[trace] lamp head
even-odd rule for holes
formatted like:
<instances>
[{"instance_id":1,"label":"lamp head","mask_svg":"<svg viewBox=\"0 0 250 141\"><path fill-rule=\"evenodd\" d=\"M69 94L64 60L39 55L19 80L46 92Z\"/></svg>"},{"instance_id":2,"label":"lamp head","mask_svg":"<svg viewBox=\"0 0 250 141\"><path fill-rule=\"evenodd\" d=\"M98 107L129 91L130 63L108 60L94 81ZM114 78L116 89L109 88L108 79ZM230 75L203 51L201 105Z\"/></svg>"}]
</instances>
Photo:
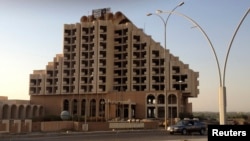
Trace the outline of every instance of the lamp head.
<instances>
[{"instance_id":1,"label":"lamp head","mask_svg":"<svg viewBox=\"0 0 250 141\"><path fill-rule=\"evenodd\" d=\"M148 13L147 16L151 16L152 14L153 13Z\"/></svg>"},{"instance_id":2,"label":"lamp head","mask_svg":"<svg viewBox=\"0 0 250 141\"><path fill-rule=\"evenodd\" d=\"M184 3L185 2L181 2L178 6L182 6Z\"/></svg>"},{"instance_id":3,"label":"lamp head","mask_svg":"<svg viewBox=\"0 0 250 141\"><path fill-rule=\"evenodd\" d=\"M163 11L161 10L156 10L157 15L158 14L163 13Z\"/></svg>"}]
</instances>

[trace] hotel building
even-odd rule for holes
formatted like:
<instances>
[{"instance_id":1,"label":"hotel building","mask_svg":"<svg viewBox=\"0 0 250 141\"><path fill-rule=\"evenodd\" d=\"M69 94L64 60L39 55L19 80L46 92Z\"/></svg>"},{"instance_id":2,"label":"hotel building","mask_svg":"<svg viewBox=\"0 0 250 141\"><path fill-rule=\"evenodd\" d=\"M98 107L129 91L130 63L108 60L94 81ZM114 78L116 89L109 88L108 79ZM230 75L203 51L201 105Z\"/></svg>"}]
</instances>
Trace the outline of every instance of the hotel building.
<instances>
[{"instance_id":1,"label":"hotel building","mask_svg":"<svg viewBox=\"0 0 250 141\"><path fill-rule=\"evenodd\" d=\"M146 119L151 118L164 119L165 115L168 119L178 117L183 114L192 112L192 103L189 102L189 98L194 98L199 95L198 82L199 73L190 69L188 64L184 64L178 57L173 55L159 43L153 40L150 36L145 34L142 29L138 28L121 12L112 13L109 9L98 9L93 11L91 15L82 16L79 23L71 24L65 24L63 34L63 53L55 55L53 61L49 62L44 70L34 70L30 77L29 91L31 104L43 105L45 115L60 115L61 112L66 110L73 116L90 119L103 120L107 121L114 119L126 120L127 119Z\"/></svg>"}]
</instances>

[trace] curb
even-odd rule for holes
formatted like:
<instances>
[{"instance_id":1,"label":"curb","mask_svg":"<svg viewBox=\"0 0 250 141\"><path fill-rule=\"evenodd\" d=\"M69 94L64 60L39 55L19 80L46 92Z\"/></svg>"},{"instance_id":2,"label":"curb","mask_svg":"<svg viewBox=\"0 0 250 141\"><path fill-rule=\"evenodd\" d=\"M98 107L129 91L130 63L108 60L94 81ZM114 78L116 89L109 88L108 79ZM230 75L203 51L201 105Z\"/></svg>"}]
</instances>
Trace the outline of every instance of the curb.
<instances>
[{"instance_id":1,"label":"curb","mask_svg":"<svg viewBox=\"0 0 250 141\"><path fill-rule=\"evenodd\" d=\"M132 132L130 133L137 132L156 132L156 131L160 132L164 132L164 130L156 129L149 130L151 129L143 130L136 130L130 129L132 130L120 130L104 131L78 131L80 132L74 131L57 132L39 132L23 133L8 133L0 134L0 139L2 138L23 137L35 137L52 136L63 136L68 135L68 136L72 135L87 134L96 134L107 133L114 134L121 133L125 133Z\"/></svg>"}]
</instances>

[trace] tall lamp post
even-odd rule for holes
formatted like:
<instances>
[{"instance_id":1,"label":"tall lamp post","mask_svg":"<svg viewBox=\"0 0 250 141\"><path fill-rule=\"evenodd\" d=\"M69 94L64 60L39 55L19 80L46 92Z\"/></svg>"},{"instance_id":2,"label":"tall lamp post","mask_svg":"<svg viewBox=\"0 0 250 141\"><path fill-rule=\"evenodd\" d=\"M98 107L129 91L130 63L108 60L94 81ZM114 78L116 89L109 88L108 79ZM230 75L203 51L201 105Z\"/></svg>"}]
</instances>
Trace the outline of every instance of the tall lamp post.
<instances>
[{"instance_id":1,"label":"tall lamp post","mask_svg":"<svg viewBox=\"0 0 250 141\"><path fill-rule=\"evenodd\" d=\"M84 115L85 113L84 118L84 131L87 131L88 129L87 119L87 115L88 111L87 113L88 106L87 106L89 102L88 103L87 93L85 93L85 104L84 111L85 111ZM87 84L88 84L87 87L87 92L90 92L90 86L89 85L92 78L93 80L93 74L91 74L90 76L89 74L87 81L88 79Z\"/></svg>"},{"instance_id":2,"label":"tall lamp post","mask_svg":"<svg viewBox=\"0 0 250 141\"><path fill-rule=\"evenodd\" d=\"M250 12L250 8L249 8L244 15L240 21L237 27L236 28L235 32L234 32L231 40L228 47L227 53L224 64L223 73L222 87L220 87L220 91L224 92L220 95L219 100L220 100L220 104L222 104L223 104L223 108L221 105L218 106L220 106L219 110L220 108L220 123L224 123L225 125L225 121L226 105L226 93L225 78L226 68L227 62L232 44L237 33L241 25L246 17L249 13Z\"/></svg>"},{"instance_id":3,"label":"tall lamp post","mask_svg":"<svg viewBox=\"0 0 250 141\"><path fill-rule=\"evenodd\" d=\"M226 116L225 118L226 112L226 94L225 77L226 67L228 58L232 44L237 33L241 25L246 17L250 11L250 9L249 8L242 18L235 31L231 40L228 48L227 53L223 70L223 79L222 77L220 68L218 58L217 56L214 48L211 41L204 30L203 30L199 24L189 17L181 13L176 12L172 11L161 11L161 13L165 13L178 15L183 17L191 22L196 27L201 31L209 43L210 46L212 50L215 57L218 69L219 77L219 111L220 121L220 125L222 125L226 124Z\"/></svg>"},{"instance_id":4,"label":"tall lamp post","mask_svg":"<svg viewBox=\"0 0 250 141\"><path fill-rule=\"evenodd\" d=\"M159 17L163 23L164 25L164 46L165 50L167 49L166 42L166 34L167 24L170 17L172 13L169 13L167 18L166 19L165 21L164 19L161 15L160 17L160 13L162 13L162 11L158 10L157 9L156 14L152 13L148 13L147 16L155 15ZM165 99L165 111L164 115L165 119L165 131L167 128L167 122L166 124L167 118L167 94L166 79L166 64L164 66L164 76L165 80L164 78L165 83L164 81L165 89L164 87ZM180 3L171 10L171 12L174 12L176 9L184 4L184 2L182 2ZM166 55L166 51L164 51L164 63L166 63Z\"/></svg>"}]
</instances>

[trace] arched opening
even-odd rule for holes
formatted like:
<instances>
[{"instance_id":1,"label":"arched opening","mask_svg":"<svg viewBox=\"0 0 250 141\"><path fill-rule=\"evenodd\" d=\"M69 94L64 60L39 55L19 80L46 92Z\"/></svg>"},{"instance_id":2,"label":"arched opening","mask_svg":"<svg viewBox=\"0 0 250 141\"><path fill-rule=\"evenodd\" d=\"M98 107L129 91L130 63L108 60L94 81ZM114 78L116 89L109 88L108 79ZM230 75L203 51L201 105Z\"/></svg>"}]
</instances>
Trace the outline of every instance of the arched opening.
<instances>
[{"instance_id":1,"label":"arched opening","mask_svg":"<svg viewBox=\"0 0 250 141\"><path fill-rule=\"evenodd\" d=\"M157 100L158 104L164 104L165 102L165 96L162 94L159 95Z\"/></svg>"},{"instance_id":2,"label":"arched opening","mask_svg":"<svg viewBox=\"0 0 250 141\"><path fill-rule=\"evenodd\" d=\"M16 105L12 105L11 108L11 117L9 118L13 119L16 119L17 117L17 106Z\"/></svg>"},{"instance_id":3,"label":"arched opening","mask_svg":"<svg viewBox=\"0 0 250 141\"><path fill-rule=\"evenodd\" d=\"M96 100L94 99L93 98L90 102L90 117L95 117L96 115Z\"/></svg>"},{"instance_id":4,"label":"arched opening","mask_svg":"<svg viewBox=\"0 0 250 141\"><path fill-rule=\"evenodd\" d=\"M63 102L63 111L69 111L69 102L66 98Z\"/></svg>"},{"instance_id":5,"label":"arched opening","mask_svg":"<svg viewBox=\"0 0 250 141\"><path fill-rule=\"evenodd\" d=\"M19 106L18 114L18 118L21 119L25 119L25 115L24 106L22 105Z\"/></svg>"},{"instance_id":6,"label":"arched opening","mask_svg":"<svg viewBox=\"0 0 250 141\"><path fill-rule=\"evenodd\" d=\"M43 110L44 110L42 105L41 107L40 105L39 110L39 116L43 116Z\"/></svg>"},{"instance_id":7,"label":"arched opening","mask_svg":"<svg viewBox=\"0 0 250 141\"><path fill-rule=\"evenodd\" d=\"M31 118L31 108L29 104L26 108L26 118Z\"/></svg>"},{"instance_id":8,"label":"arched opening","mask_svg":"<svg viewBox=\"0 0 250 141\"><path fill-rule=\"evenodd\" d=\"M77 105L78 102L75 98L72 103L72 113L73 115L77 115L77 107L78 103Z\"/></svg>"},{"instance_id":9,"label":"arched opening","mask_svg":"<svg viewBox=\"0 0 250 141\"><path fill-rule=\"evenodd\" d=\"M157 98L157 104L159 104L157 107L157 115L158 113L157 117L160 118L164 118L165 116L165 108L164 104L166 104L165 101L166 103L165 96L164 94L159 94Z\"/></svg>"},{"instance_id":10,"label":"arched opening","mask_svg":"<svg viewBox=\"0 0 250 141\"><path fill-rule=\"evenodd\" d=\"M9 117L9 113L8 115L9 111L8 113L9 109L9 106L8 105L4 105L3 107L2 114L2 118L4 119L8 119Z\"/></svg>"},{"instance_id":11,"label":"arched opening","mask_svg":"<svg viewBox=\"0 0 250 141\"><path fill-rule=\"evenodd\" d=\"M176 95L172 94L171 93L168 97L168 104L177 104L177 99Z\"/></svg>"},{"instance_id":12,"label":"arched opening","mask_svg":"<svg viewBox=\"0 0 250 141\"><path fill-rule=\"evenodd\" d=\"M106 117L105 116L105 100L104 99L100 99L99 104L100 105L99 108L99 116L102 118Z\"/></svg>"},{"instance_id":13,"label":"arched opening","mask_svg":"<svg viewBox=\"0 0 250 141\"><path fill-rule=\"evenodd\" d=\"M86 104L86 99L83 99L81 103L81 115L84 115L85 116L86 112L86 108L87 104L86 106L87 102Z\"/></svg>"},{"instance_id":14,"label":"arched opening","mask_svg":"<svg viewBox=\"0 0 250 141\"><path fill-rule=\"evenodd\" d=\"M171 118L176 118L178 116L177 113L177 96L174 94L170 94L168 97L168 118L173 119Z\"/></svg>"},{"instance_id":15,"label":"arched opening","mask_svg":"<svg viewBox=\"0 0 250 141\"><path fill-rule=\"evenodd\" d=\"M147 104L155 104L155 96L150 94L150 95L147 96Z\"/></svg>"},{"instance_id":16,"label":"arched opening","mask_svg":"<svg viewBox=\"0 0 250 141\"><path fill-rule=\"evenodd\" d=\"M147 112L146 110L147 114L147 118L155 118L156 116L156 109L155 105L152 105L156 103L156 99L154 95L150 94L149 94L146 99L146 103L148 104L147 107Z\"/></svg>"},{"instance_id":17,"label":"arched opening","mask_svg":"<svg viewBox=\"0 0 250 141\"><path fill-rule=\"evenodd\" d=\"M32 113L32 117L37 117L38 115L38 111L37 106L33 106Z\"/></svg>"}]
</instances>

